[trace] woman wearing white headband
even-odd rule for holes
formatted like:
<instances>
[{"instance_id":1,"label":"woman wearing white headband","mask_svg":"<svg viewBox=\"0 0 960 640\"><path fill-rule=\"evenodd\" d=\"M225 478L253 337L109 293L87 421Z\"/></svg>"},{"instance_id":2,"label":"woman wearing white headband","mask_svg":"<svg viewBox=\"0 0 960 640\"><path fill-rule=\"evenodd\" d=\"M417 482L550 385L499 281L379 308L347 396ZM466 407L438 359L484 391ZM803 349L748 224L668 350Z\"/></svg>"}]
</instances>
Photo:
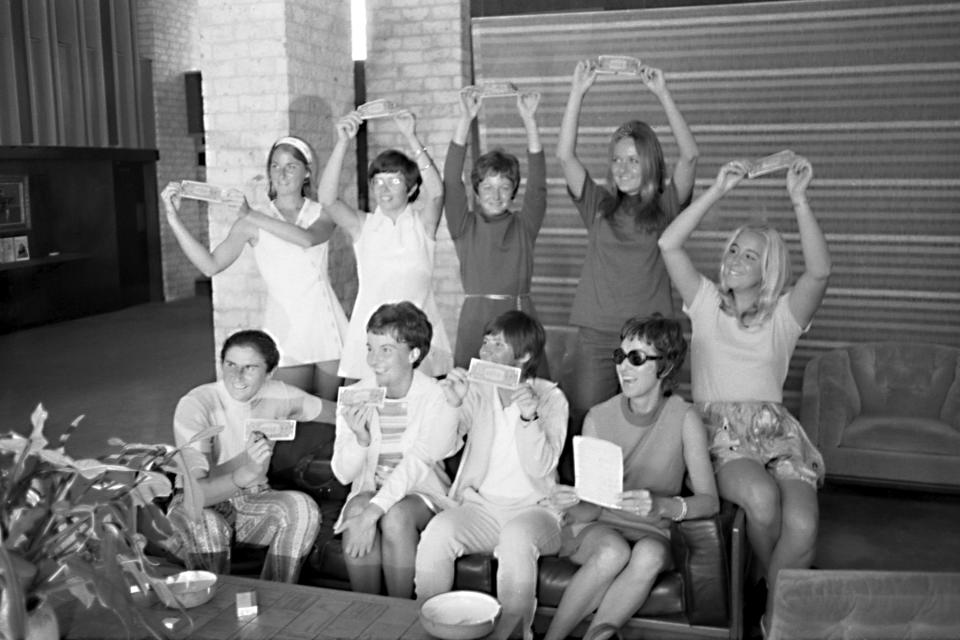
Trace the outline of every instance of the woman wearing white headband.
<instances>
[{"instance_id":1,"label":"woman wearing white headband","mask_svg":"<svg viewBox=\"0 0 960 640\"><path fill-rule=\"evenodd\" d=\"M235 263L247 244L251 246L260 272L266 282L268 297L263 329L275 339L280 349L281 361L273 377L328 399L335 399L339 383L337 373L347 319L328 279L328 240L336 226L316 200L315 155L308 144L298 137L286 136L272 144L267 161L269 205L263 211L251 208L242 192L233 188L225 195L225 203L238 211L238 216L225 239L211 251L193 237L179 217L181 186L178 182L169 183L162 193L167 219L179 244L190 261L209 278Z\"/></svg>"}]
</instances>

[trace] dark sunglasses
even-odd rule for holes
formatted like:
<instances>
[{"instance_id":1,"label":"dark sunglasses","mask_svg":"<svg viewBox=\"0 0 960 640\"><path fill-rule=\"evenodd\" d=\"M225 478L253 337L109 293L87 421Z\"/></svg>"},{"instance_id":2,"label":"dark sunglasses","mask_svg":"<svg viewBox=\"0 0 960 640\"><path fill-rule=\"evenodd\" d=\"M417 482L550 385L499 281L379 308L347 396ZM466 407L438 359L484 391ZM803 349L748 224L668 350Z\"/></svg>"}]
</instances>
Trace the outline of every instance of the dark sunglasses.
<instances>
[{"instance_id":1,"label":"dark sunglasses","mask_svg":"<svg viewBox=\"0 0 960 640\"><path fill-rule=\"evenodd\" d=\"M613 359L616 365L620 365L624 360L628 360L632 366L639 367L651 360L661 360L664 356L651 356L639 350L633 350L628 353L624 352L622 348L616 348L613 353Z\"/></svg>"}]
</instances>

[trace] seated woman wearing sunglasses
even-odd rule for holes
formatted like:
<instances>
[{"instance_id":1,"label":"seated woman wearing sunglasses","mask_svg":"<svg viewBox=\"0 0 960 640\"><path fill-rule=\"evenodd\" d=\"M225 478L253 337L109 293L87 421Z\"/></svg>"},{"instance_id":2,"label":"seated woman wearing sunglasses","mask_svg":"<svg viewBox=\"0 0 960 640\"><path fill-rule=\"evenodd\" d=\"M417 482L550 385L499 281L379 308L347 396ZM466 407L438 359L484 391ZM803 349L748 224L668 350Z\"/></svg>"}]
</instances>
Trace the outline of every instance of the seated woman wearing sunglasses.
<instances>
[{"instance_id":1,"label":"seated woman wearing sunglasses","mask_svg":"<svg viewBox=\"0 0 960 640\"><path fill-rule=\"evenodd\" d=\"M688 348L678 321L657 315L627 320L621 331L621 342L613 357L622 393L593 407L586 415L582 435L605 439L621 446L623 458L623 492L617 509L579 501L573 487L560 486L548 500L554 507L567 510L562 553L580 566L564 593L546 635L546 640L566 638L585 616L596 610L585 638L610 638L643 604L657 575L671 565L669 534L671 521L714 515L719 506L704 427L693 406L671 393ZM693 495L684 499L680 494L685 474L689 474Z\"/></svg>"}]
</instances>

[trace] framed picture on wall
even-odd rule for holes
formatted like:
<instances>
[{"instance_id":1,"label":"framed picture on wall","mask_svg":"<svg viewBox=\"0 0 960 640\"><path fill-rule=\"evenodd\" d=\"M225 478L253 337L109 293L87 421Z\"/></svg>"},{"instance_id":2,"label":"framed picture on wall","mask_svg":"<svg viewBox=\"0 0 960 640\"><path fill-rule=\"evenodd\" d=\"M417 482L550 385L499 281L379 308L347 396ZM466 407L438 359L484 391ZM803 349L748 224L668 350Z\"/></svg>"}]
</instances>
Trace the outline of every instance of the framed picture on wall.
<instances>
[{"instance_id":1,"label":"framed picture on wall","mask_svg":"<svg viewBox=\"0 0 960 640\"><path fill-rule=\"evenodd\" d=\"M28 177L24 175L18 176L0 175L0 233L9 232L26 231L30 229L30 210Z\"/></svg>"}]
</instances>

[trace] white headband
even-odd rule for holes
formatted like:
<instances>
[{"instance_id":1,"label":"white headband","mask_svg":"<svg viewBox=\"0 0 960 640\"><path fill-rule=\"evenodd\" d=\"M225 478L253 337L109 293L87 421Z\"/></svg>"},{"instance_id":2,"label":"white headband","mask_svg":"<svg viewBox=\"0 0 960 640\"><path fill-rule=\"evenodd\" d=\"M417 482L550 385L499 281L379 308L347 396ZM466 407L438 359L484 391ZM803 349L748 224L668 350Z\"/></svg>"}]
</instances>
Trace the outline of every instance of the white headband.
<instances>
[{"instance_id":1,"label":"white headband","mask_svg":"<svg viewBox=\"0 0 960 640\"><path fill-rule=\"evenodd\" d=\"M289 145L300 151L305 158L309 166L312 167L314 163L313 154L308 144L300 138L289 136L278 139L273 145L273 149L282 144Z\"/></svg>"}]
</instances>

